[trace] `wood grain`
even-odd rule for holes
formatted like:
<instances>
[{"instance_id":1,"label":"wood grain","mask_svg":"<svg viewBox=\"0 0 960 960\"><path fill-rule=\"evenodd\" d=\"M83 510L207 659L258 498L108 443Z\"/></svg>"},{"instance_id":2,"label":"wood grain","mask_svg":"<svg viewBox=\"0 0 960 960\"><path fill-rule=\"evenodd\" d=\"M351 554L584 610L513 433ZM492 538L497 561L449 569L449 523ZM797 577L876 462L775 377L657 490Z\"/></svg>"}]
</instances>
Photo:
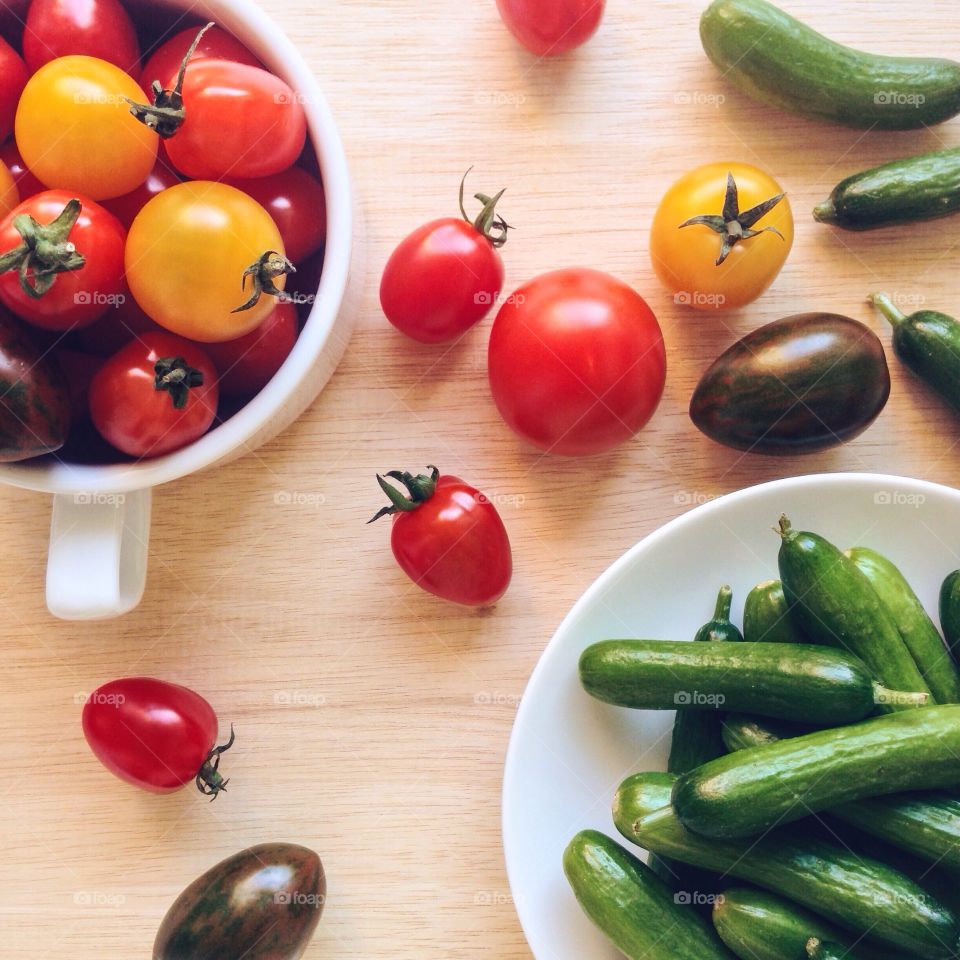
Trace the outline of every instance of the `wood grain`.
<instances>
[{"instance_id":1,"label":"wood grain","mask_svg":"<svg viewBox=\"0 0 960 960\"><path fill-rule=\"evenodd\" d=\"M0 746L3 870L0 876L0 957L81 960L146 957L165 907L194 876L243 845L276 838L304 842L322 853L330 882L330 903L308 958L524 958L530 955L513 912L498 833L502 762L517 703L542 648L574 600L603 569L638 539L697 503L743 486L791 474L846 470L887 471L953 484L960 466L958 423L891 358L894 392L884 416L863 437L845 448L802 459L764 459L737 454L707 442L690 425L685 408L699 372L737 335L784 314L821 308L854 315L890 339L864 297L881 286L903 299L960 314L955 268L960 219L860 237L815 226L807 212L842 175L904 153L960 143L957 121L934 130L896 134L854 132L803 121L751 104L725 84L702 55L697 34L700 0L611 1L602 30L587 47L559 62L540 63L519 49L500 24L493 1L410 0L263 0L317 72L341 124L364 214L365 298L349 353L328 389L295 426L255 455L156 491L148 592L138 611L116 622L77 625L53 621L44 608L43 584L49 505L45 496L0 490L0 663ZM558 265L584 264L609 270L637 286L661 317L671 369L665 398L653 422L636 441L613 455L579 463L546 458L520 446L498 419L484 380L488 321L450 349L425 349L396 336L377 309L378 274L395 241L426 218L453 213L458 179L471 163L476 189L509 186L502 211L518 228L507 247L508 287ZM799 222L796 246L778 283L758 304L734 313L711 317L680 310L655 280L647 256L647 228L662 191L682 170L717 157L752 161L776 173L789 192ZM388 528L363 526L379 502L374 471L430 463L468 478L499 500L515 549L516 581L495 612L463 613L421 594L404 579L389 555ZM89 754L81 735L78 703L101 681L138 672L184 682L203 692L238 733L238 747L223 760L232 778L230 793L211 805L188 792L160 799L116 783ZM953 0L784 1L784 6L840 40L891 53L955 53L958 37Z\"/></svg>"}]
</instances>

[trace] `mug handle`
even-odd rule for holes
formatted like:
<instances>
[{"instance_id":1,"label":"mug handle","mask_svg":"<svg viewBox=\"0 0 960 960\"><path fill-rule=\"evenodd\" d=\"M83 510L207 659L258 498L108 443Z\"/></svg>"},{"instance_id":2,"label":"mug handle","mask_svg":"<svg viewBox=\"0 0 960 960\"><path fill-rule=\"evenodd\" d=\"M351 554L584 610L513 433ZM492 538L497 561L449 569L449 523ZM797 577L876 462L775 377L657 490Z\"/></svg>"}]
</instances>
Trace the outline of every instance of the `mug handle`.
<instances>
[{"instance_id":1,"label":"mug handle","mask_svg":"<svg viewBox=\"0 0 960 960\"><path fill-rule=\"evenodd\" d=\"M151 507L151 490L147 488L124 494L89 493L55 494L53 502L46 582L46 598L49 611L56 617L67 620L91 620L115 617L130 611L139 603L145 588Z\"/></svg>"}]
</instances>

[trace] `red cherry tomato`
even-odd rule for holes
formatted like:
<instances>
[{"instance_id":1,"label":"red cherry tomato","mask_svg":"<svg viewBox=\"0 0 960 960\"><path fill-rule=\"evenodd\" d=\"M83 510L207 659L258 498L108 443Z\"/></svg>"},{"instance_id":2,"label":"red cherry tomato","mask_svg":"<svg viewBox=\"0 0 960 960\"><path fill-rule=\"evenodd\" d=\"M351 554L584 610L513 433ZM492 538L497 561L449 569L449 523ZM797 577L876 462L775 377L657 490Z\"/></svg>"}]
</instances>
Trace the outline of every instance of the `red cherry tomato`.
<instances>
[{"instance_id":1,"label":"red cherry tomato","mask_svg":"<svg viewBox=\"0 0 960 960\"><path fill-rule=\"evenodd\" d=\"M130 343L105 362L95 376L90 389L91 418L99 433L116 448L133 457L152 457L178 450L202 436L210 427L216 415L218 390L216 370L206 353L196 344L168 333L147 333Z\"/></svg>"},{"instance_id":2,"label":"red cherry tomato","mask_svg":"<svg viewBox=\"0 0 960 960\"><path fill-rule=\"evenodd\" d=\"M505 303L493 323L488 353L490 384L497 407L507 424L520 436L538 448L564 456L581 456L605 451L631 438L648 422L658 404L665 385L666 359L661 330L649 306L632 288L608 274L588 269L566 269L540 276L519 289Z\"/></svg>"},{"instance_id":3,"label":"red cherry tomato","mask_svg":"<svg viewBox=\"0 0 960 960\"><path fill-rule=\"evenodd\" d=\"M256 394L274 377L295 345L298 334L298 320L296 306L289 302L279 302L263 323L253 331L235 340L206 344L205 348L220 374L219 384L223 396L246 397Z\"/></svg>"},{"instance_id":4,"label":"red cherry tomato","mask_svg":"<svg viewBox=\"0 0 960 960\"><path fill-rule=\"evenodd\" d=\"M10 139L0 147L0 158L12 175L17 186L21 202L47 189L27 168L20 155L14 140Z\"/></svg>"},{"instance_id":5,"label":"red cherry tomato","mask_svg":"<svg viewBox=\"0 0 960 960\"><path fill-rule=\"evenodd\" d=\"M19 99L29 77L29 72L23 60L5 39L0 36L0 143L6 140L13 130L15 116Z\"/></svg>"},{"instance_id":6,"label":"red cherry tomato","mask_svg":"<svg viewBox=\"0 0 960 960\"><path fill-rule=\"evenodd\" d=\"M86 701L82 715L83 732L92 751L105 767L122 780L155 793L172 793L193 780L204 794L214 796L226 787L226 782L218 772L219 757L232 743L233 737L222 747L215 747L218 731L218 718L209 702L189 688L152 678L135 677L114 680L99 687Z\"/></svg>"},{"instance_id":7,"label":"red cherry tomato","mask_svg":"<svg viewBox=\"0 0 960 960\"><path fill-rule=\"evenodd\" d=\"M385 475L405 485L407 493L403 494L378 475L378 481L394 505L382 509L373 519L393 514L391 541L393 553L402 570L421 588L446 600L469 606L489 606L503 597L512 577L512 555L507 532L493 503L475 488L455 476L440 476L438 469L432 466L430 476L396 472Z\"/></svg>"},{"instance_id":8,"label":"red cherry tomato","mask_svg":"<svg viewBox=\"0 0 960 960\"><path fill-rule=\"evenodd\" d=\"M226 180L233 186L248 194L270 213L282 236L286 256L297 265L323 247L326 235L326 207L324 190L321 182L301 167L295 166L272 176L249 180Z\"/></svg>"},{"instance_id":9,"label":"red cherry tomato","mask_svg":"<svg viewBox=\"0 0 960 960\"><path fill-rule=\"evenodd\" d=\"M170 162L185 176L200 180L243 179L264 177L281 172L295 163L304 147L306 135L306 118L300 98L284 81L263 69L227 60L191 60L186 70L183 88L184 119L182 125L165 143Z\"/></svg>"},{"instance_id":10,"label":"red cherry tomato","mask_svg":"<svg viewBox=\"0 0 960 960\"><path fill-rule=\"evenodd\" d=\"M564 53L581 45L591 38L596 31L604 13L605 0L497 0L497 6L506 25L517 40L537 56L554 56Z\"/></svg>"},{"instance_id":11,"label":"red cherry tomato","mask_svg":"<svg viewBox=\"0 0 960 960\"><path fill-rule=\"evenodd\" d=\"M23 55L30 72L34 73L47 63L60 57L74 55L90 56L113 63L136 79L140 78L140 51L135 29L129 16L118 0L31 0L27 15L23 41Z\"/></svg>"},{"instance_id":12,"label":"red cherry tomato","mask_svg":"<svg viewBox=\"0 0 960 960\"><path fill-rule=\"evenodd\" d=\"M51 225L72 201L79 200L80 211L75 222L60 239L72 245L85 262L82 267L57 274L50 289L36 297L24 291L16 268L0 275L0 301L24 320L43 329L63 331L92 323L114 305L123 289L123 261L126 232L117 219L97 203L69 191L51 190L33 196L22 202L0 222L0 258L21 245L24 241L13 222L20 214L27 214L43 227ZM34 271L27 279L34 287L38 279Z\"/></svg>"},{"instance_id":13,"label":"red cherry tomato","mask_svg":"<svg viewBox=\"0 0 960 960\"><path fill-rule=\"evenodd\" d=\"M196 37L199 27L189 27L164 42L149 56L142 74L144 87L148 89L155 80L168 87L171 76L175 76L190 46ZM190 61L205 59L230 60L256 67L262 67L260 61L238 40L218 26L213 26L204 33Z\"/></svg>"},{"instance_id":14,"label":"red cherry tomato","mask_svg":"<svg viewBox=\"0 0 960 960\"><path fill-rule=\"evenodd\" d=\"M102 205L117 217L127 230L130 226L145 204L160 192L181 182L180 177L162 159L158 159L157 164L144 182L133 191L116 198L103 201Z\"/></svg>"},{"instance_id":15,"label":"red cherry tomato","mask_svg":"<svg viewBox=\"0 0 960 960\"><path fill-rule=\"evenodd\" d=\"M124 288L117 298L115 306L110 308L92 324L77 331L76 336L78 343L84 351L102 358L111 356L129 343L148 332L166 332L155 322L140 308L125 283Z\"/></svg>"}]
</instances>

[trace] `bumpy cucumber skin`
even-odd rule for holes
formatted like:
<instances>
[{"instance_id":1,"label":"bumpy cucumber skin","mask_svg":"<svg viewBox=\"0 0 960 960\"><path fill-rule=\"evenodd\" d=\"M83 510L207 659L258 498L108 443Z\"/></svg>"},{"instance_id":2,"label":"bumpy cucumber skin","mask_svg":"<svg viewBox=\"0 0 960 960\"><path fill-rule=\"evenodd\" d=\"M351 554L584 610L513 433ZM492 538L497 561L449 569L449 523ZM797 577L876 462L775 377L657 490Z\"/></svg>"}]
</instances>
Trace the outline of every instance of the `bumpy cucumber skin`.
<instances>
[{"instance_id":1,"label":"bumpy cucumber skin","mask_svg":"<svg viewBox=\"0 0 960 960\"><path fill-rule=\"evenodd\" d=\"M566 876L584 912L629 960L734 960L705 920L688 908L675 902L673 892L639 860L610 838L596 831L586 830L575 836L564 852L563 865Z\"/></svg>"},{"instance_id":2,"label":"bumpy cucumber skin","mask_svg":"<svg viewBox=\"0 0 960 960\"><path fill-rule=\"evenodd\" d=\"M762 837L743 840L720 840L705 838L685 828L671 804L652 809L646 802L658 799L656 791L642 785L643 773L623 781L614 804L616 828L630 841L653 852L735 877L782 895L857 934L868 935L886 947L903 949L908 956L929 960L948 960L954 956L960 936L960 919L951 910L903 873L881 862L824 841L805 837L800 829L786 828Z\"/></svg>"},{"instance_id":3,"label":"bumpy cucumber skin","mask_svg":"<svg viewBox=\"0 0 960 960\"><path fill-rule=\"evenodd\" d=\"M856 546L846 553L871 583L892 616L906 645L937 703L960 703L960 676L939 632L903 574L888 558L869 548Z\"/></svg>"},{"instance_id":4,"label":"bumpy cucumber skin","mask_svg":"<svg viewBox=\"0 0 960 960\"><path fill-rule=\"evenodd\" d=\"M823 810L880 795L948 787L960 784L960 705L944 705L911 710L872 718L857 724L820 731L724 756L680 777L673 790L672 803L685 826L705 836L720 838L746 837Z\"/></svg>"},{"instance_id":5,"label":"bumpy cucumber skin","mask_svg":"<svg viewBox=\"0 0 960 960\"><path fill-rule=\"evenodd\" d=\"M945 59L878 56L862 52L833 42L764 0L715 0L701 16L700 35L706 55L737 88L757 100L797 114L858 128L914 129L942 122L960 113L960 64Z\"/></svg>"},{"instance_id":6,"label":"bumpy cucumber skin","mask_svg":"<svg viewBox=\"0 0 960 960\"><path fill-rule=\"evenodd\" d=\"M743 637L748 642L806 643L803 635L791 616L783 591L782 583L778 580L771 580L760 583L749 592L745 601L743 620Z\"/></svg>"},{"instance_id":7,"label":"bumpy cucumber skin","mask_svg":"<svg viewBox=\"0 0 960 960\"><path fill-rule=\"evenodd\" d=\"M615 705L641 709L683 709L748 711L781 719L841 724L859 720L875 711L874 681L863 662L848 653L819 646L759 643L730 645L646 640L613 640L599 642L586 649L580 658L580 676L583 687L592 696Z\"/></svg>"},{"instance_id":8,"label":"bumpy cucumber skin","mask_svg":"<svg viewBox=\"0 0 960 960\"><path fill-rule=\"evenodd\" d=\"M782 539L778 560L785 596L803 632L811 641L841 647L861 658L873 672L877 680L891 689L929 693L929 689L903 640L893 618L866 577L851 560L830 542L815 533L794 531L785 517L781 521ZM901 708L891 704L886 710L890 711Z\"/></svg>"},{"instance_id":9,"label":"bumpy cucumber skin","mask_svg":"<svg viewBox=\"0 0 960 960\"><path fill-rule=\"evenodd\" d=\"M952 656L956 659L960 658L960 570L949 573L941 587L939 598L939 613L941 624L945 639Z\"/></svg>"},{"instance_id":10,"label":"bumpy cucumber skin","mask_svg":"<svg viewBox=\"0 0 960 960\"><path fill-rule=\"evenodd\" d=\"M901 361L956 412L960 414L960 324L953 318L940 312L924 310L913 313L900 323L894 324L893 337L894 350Z\"/></svg>"},{"instance_id":11,"label":"bumpy cucumber skin","mask_svg":"<svg viewBox=\"0 0 960 960\"><path fill-rule=\"evenodd\" d=\"M951 148L894 161L847 177L833 189L828 199L814 208L814 219L852 231L860 231L950 216L960 211L960 148Z\"/></svg>"}]
</instances>

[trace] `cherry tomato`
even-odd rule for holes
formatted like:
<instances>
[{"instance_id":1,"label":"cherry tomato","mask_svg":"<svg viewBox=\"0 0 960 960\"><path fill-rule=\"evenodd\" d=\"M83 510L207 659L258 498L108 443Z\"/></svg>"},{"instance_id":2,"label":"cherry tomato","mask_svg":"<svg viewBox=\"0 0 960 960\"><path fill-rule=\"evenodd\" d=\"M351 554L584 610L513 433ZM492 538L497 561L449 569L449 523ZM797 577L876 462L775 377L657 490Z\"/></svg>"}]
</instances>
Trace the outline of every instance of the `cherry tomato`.
<instances>
[{"instance_id":1,"label":"cherry tomato","mask_svg":"<svg viewBox=\"0 0 960 960\"><path fill-rule=\"evenodd\" d=\"M147 315L166 329L193 340L211 342L234 339L258 327L275 307L273 297L265 294L250 308L234 313L257 287L257 277L244 277L244 272L269 251L284 252L281 236L271 217L258 203L240 191L225 184L197 181L178 184L157 195L143 208L130 229L126 249L126 276L132 293ZM282 289L285 277L276 278L277 287Z\"/></svg>"},{"instance_id":2,"label":"cherry tomato","mask_svg":"<svg viewBox=\"0 0 960 960\"><path fill-rule=\"evenodd\" d=\"M130 76L111 63L90 57L68 56L49 62L31 77L25 88L17 111L15 132L18 149L31 172L47 186L75 191L96 200L122 196L142 184L156 163L158 136L131 115L125 96L137 102L144 98L143 91Z\"/></svg>"},{"instance_id":3,"label":"cherry tomato","mask_svg":"<svg viewBox=\"0 0 960 960\"><path fill-rule=\"evenodd\" d=\"M182 124L165 143L170 162L184 175L194 179L257 178L279 173L295 163L303 149L306 137L306 118L300 98L284 81L265 70L232 61L208 59L190 62L186 70L182 93L184 117Z\"/></svg>"},{"instance_id":4,"label":"cherry tomato","mask_svg":"<svg viewBox=\"0 0 960 960\"><path fill-rule=\"evenodd\" d=\"M149 56L142 74L145 88L149 88L153 81L157 81L166 87L178 71L182 62L198 32L198 27L189 27L164 42ZM256 67L262 67L261 63L242 43L220 27L214 25L204 33L192 57L190 62L206 59L230 60Z\"/></svg>"},{"instance_id":5,"label":"cherry tomato","mask_svg":"<svg viewBox=\"0 0 960 960\"><path fill-rule=\"evenodd\" d=\"M237 397L251 396L260 391L278 371L295 345L298 334L298 320L296 307L291 302L279 302L261 325L241 338L208 345L207 351L220 374L219 383L222 395Z\"/></svg>"},{"instance_id":6,"label":"cherry tomato","mask_svg":"<svg viewBox=\"0 0 960 960\"><path fill-rule=\"evenodd\" d=\"M13 130L16 111L20 97L29 77L29 73L23 60L5 39L0 36L0 143L4 142Z\"/></svg>"},{"instance_id":7,"label":"cherry tomato","mask_svg":"<svg viewBox=\"0 0 960 960\"><path fill-rule=\"evenodd\" d=\"M131 341L148 332L164 332L162 328L147 316L130 293L129 288L125 285L115 301L115 306L110 308L92 324L79 330L76 335L79 344L83 350L102 358L111 356Z\"/></svg>"},{"instance_id":8,"label":"cherry tomato","mask_svg":"<svg viewBox=\"0 0 960 960\"><path fill-rule=\"evenodd\" d=\"M295 166L275 175L251 180L231 180L226 181L249 195L264 207L273 218L283 239L286 255L294 264L298 264L323 247L326 235L326 204L322 183L302 168Z\"/></svg>"},{"instance_id":9,"label":"cherry tomato","mask_svg":"<svg viewBox=\"0 0 960 960\"><path fill-rule=\"evenodd\" d=\"M134 26L127 12L117 0L31 0L26 20L23 41L23 55L30 72L34 73L47 63L60 57L71 55L81 55L98 58L112 63L138 80L140 75L140 50Z\"/></svg>"},{"instance_id":10,"label":"cherry tomato","mask_svg":"<svg viewBox=\"0 0 960 960\"><path fill-rule=\"evenodd\" d=\"M14 222L22 213L34 218L48 241L71 244L60 257L54 257L45 263L53 268L64 266L78 256L85 261L80 268L57 273L46 292L35 268L45 262L35 250L31 255L33 268L26 281L41 295L35 296L24 290L15 262L0 277L0 301L24 320L42 329L62 331L89 325L114 305L123 289L123 264L125 231L117 219L97 203L68 191L51 190L33 196L22 202L0 222L0 261L8 255L19 261L27 250ZM79 210L72 225L61 218L65 211L75 211L78 200ZM19 258L10 252L21 250Z\"/></svg>"},{"instance_id":11,"label":"cherry tomato","mask_svg":"<svg viewBox=\"0 0 960 960\"><path fill-rule=\"evenodd\" d=\"M604 12L605 0L497 0L497 5L502 18L510 31L519 42L537 56L553 56L561 54L581 45L591 38L598 28Z\"/></svg>"},{"instance_id":12,"label":"cherry tomato","mask_svg":"<svg viewBox=\"0 0 960 960\"><path fill-rule=\"evenodd\" d=\"M137 215L150 199L172 186L181 182L180 177L161 158L144 182L129 193L103 202L103 205L115 215L128 230Z\"/></svg>"},{"instance_id":13,"label":"cherry tomato","mask_svg":"<svg viewBox=\"0 0 960 960\"><path fill-rule=\"evenodd\" d=\"M82 728L92 752L110 772L125 781L155 793L170 793L194 781L203 794L215 796L227 786L217 769L220 756L233 742L232 731L229 743L215 748L219 721L211 705L193 690L180 685L145 677L131 677L106 682L90 695L82 710Z\"/></svg>"},{"instance_id":14,"label":"cherry tomato","mask_svg":"<svg viewBox=\"0 0 960 960\"><path fill-rule=\"evenodd\" d=\"M12 139L0 146L0 162L4 163L12 175L17 185L19 196L21 201L46 190L45 186L39 182L27 168L18 152L15 141Z\"/></svg>"},{"instance_id":15,"label":"cherry tomato","mask_svg":"<svg viewBox=\"0 0 960 960\"><path fill-rule=\"evenodd\" d=\"M123 452L133 457L153 457L181 449L206 433L215 418L218 399L217 374L211 360L198 345L166 333L145 333L102 364L93 380L90 390L90 407L93 423L104 439Z\"/></svg>"},{"instance_id":16,"label":"cherry tomato","mask_svg":"<svg viewBox=\"0 0 960 960\"><path fill-rule=\"evenodd\" d=\"M745 163L713 163L691 170L670 187L658 208L651 227L650 252L655 272L673 294L676 303L704 310L740 307L758 298L772 283L784 264L793 243L794 229L791 208L778 183L762 170ZM736 221L737 225L732 232L727 225Z\"/></svg>"},{"instance_id":17,"label":"cherry tomato","mask_svg":"<svg viewBox=\"0 0 960 960\"><path fill-rule=\"evenodd\" d=\"M489 375L494 401L507 424L521 437L542 450L565 456L581 456L606 451L634 436L648 422L659 402L665 385L666 359L661 330L649 306L630 286L607 274L589 269L566 269L542 275L519 288L501 308L493 324L488 351Z\"/></svg>"},{"instance_id":18,"label":"cherry tomato","mask_svg":"<svg viewBox=\"0 0 960 960\"><path fill-rule=\"evenodd\" d=\"M20 200L18 188L15 179L13 175L4 163L0 160L0 218L4 217L19 204Z\"/></svg>"},{"instance_id":19,"label":"cherry tomato","mask_svg":"<svg viewBox=\"0 0 960 960\"><path fill-rule=\"evenodd\" d=\"M475 488L454 476L441 476L436 467L430 467L431 474L416 476L395 471L385 475L406 487L406 495L378 475L378 482L391 501L392 506L382 508L373 519L392 514L391 544L395 558L402 569L419 587L441 598L464 605L477 607L492 605L504 595L512 576L512 555L507 532L493 503Z\"/></svg>"}]
</instances>

